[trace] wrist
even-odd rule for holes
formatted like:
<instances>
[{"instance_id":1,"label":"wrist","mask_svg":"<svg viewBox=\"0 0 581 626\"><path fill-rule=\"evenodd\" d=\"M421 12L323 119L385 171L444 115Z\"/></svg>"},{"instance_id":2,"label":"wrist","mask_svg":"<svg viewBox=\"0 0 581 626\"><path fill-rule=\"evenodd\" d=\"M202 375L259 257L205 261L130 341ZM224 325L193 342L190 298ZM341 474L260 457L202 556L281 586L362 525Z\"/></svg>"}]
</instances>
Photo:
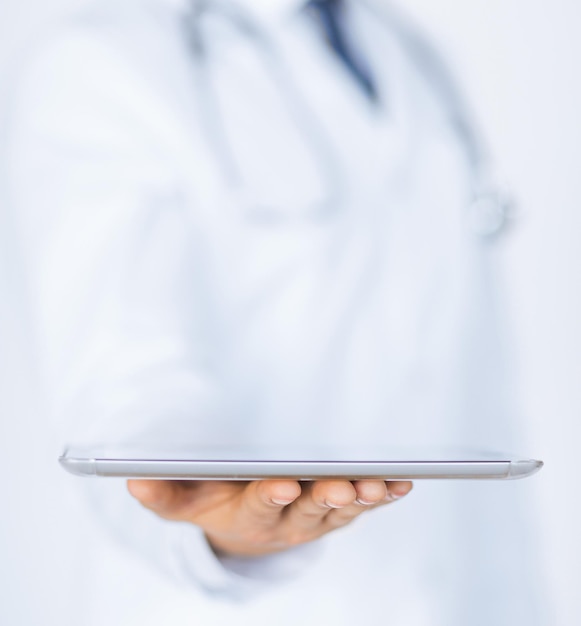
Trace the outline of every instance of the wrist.
<instances>
[{"instance_id":1,"label":"wrist","mask_svg":"<svg viewBox=\"0 0 581 626\"><path fill-rule=\"evenodd\" d=\"M281 542L262 542L258 543L234 538L221 536L213 533L205 532L206 541L212 550L218 558L248 558L264 556L286 550L289 546L285 545Z\"/></svg>"}]
</instances>

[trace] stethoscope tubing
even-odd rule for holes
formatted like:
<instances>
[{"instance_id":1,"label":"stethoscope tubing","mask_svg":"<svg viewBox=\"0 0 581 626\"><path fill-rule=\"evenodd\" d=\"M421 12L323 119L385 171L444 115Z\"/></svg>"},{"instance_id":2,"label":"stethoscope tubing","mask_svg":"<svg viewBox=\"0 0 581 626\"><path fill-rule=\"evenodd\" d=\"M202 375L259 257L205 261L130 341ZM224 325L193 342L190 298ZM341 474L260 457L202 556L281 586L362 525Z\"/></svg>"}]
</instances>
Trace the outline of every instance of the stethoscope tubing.
<instances>
[{"instance_id":1,"label":"stethoscope tubing","mask_svg":"<svg viewBox=\"0 0 581 626\"><path fill-rule=\"evenodd\" d=\"M394 33L427 83L436 94L465 153L471 172L472 199L468 203L466 214L468 224L475 233L486 238L492 238L502 231L508 220L514 213L514 202L507 185L500 182L488 150L469 113L469 107L459 91L446 64L437 52L397 14L384 4L373 0L358 0ZM203 61L205 46L200 22L207 13L215 13L228 20L244 35L264 50L262 57L269 74L287 105L289 115L306 142L317 156L316 161L321 179L327 181L327 197L324 203L308 208L298 214L294 211L285 217L292 220L316 217L323 218L338 210L345 192L342 169L335 154L332 141L327 135L298 88L268 34L246 14L244 10L234 2L227 0L193 0L187 20L187 34L193 52ZM234 188L243 188L243 181L220 121L220 103L212 84L211 77L206 74L200 87L205 96L204 127L209 145L215 152L229 184Z\"/></svg>"}]
</instances>

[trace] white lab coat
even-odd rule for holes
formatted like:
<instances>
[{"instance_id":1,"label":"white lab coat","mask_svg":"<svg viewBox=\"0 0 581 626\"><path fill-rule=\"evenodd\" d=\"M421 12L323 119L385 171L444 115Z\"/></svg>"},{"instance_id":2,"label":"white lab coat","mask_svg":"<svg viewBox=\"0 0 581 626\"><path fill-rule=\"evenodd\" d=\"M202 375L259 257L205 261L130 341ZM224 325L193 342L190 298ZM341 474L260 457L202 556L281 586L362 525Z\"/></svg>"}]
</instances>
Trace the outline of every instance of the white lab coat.
<instances>
[{"instance_id":1,"label":"white lab coat","mask_svg":"<svg viewBox=\"0 0 581 626\"><path fill-rule=\"evenodd\" d=\"M329 51L311 20L290 12L253 14L251 2L240 4L243 17L258 26L265 40L245 36L238 22L214 12L197 23L204 56L197 56L179 2L128 1L102 5L49 34L23 72L14 91L8 148L11 192L28 266L40 361L55 423L63 441L122 438L148 419L184 417L191 421L193 436L252 442L369 442L515 448L506 402L496 307L489 279L487 245L466 228L465 209L473 191L466 149L450 122L450 105L417 67L394 29L362 3L349 3L351 30L373 70L386 107L376 110ZM93 527L84 570L73 610L77 624L281 624L312 623L470 626L537 623L518 484L421 484L405 501L366 516L316 545L265 559L218 561L196 527L159 520L127 497L122 480L78 482L104 532Z\"/></svg>"}]
</instances>

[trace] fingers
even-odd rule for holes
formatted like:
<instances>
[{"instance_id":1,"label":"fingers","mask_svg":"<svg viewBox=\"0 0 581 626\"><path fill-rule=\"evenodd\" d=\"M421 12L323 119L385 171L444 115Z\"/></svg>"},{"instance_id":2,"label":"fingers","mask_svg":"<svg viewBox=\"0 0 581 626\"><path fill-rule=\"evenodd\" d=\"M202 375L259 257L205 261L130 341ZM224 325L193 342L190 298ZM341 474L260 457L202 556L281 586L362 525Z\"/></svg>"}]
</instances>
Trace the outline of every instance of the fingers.
<instances>
[{"instance_id":1,"label":"fingers","mask_svg":"<svg viewBox=\"0 0 581 626\"><path fill-rule=\"evenodd\" d=\"M389 492L388 491L386 483L383 481L362 480L354 482L354 486L357 494L356 501L359 504L364 506L373 505L378 503L385 499Z\"/></svg>"},{"instance_id":2,"label":"fingers","mask_svg":"<svg viewBox=\"0 0 581 626\"><path fill-rule=\"evenodd\" d=\"M412 489L412 483L408 481L363 480L352 482L344 480L317 481L301 485L295 480L264 480L247 483L232 481L203 481L199 482L160 480L128 480L128 491L144 506L164 518L177 521L189 521L203 527L213 546L226 552L237 554L262 554L315 539L329 531L347 524L363 512L401 498Z\"/></svg>"},{"instance_id":3,"label":"fingers","mask_svg":"<svg viewBox=\"0 0 581 626\"><path fill-rule=\"evenodd\" d=\"M388 482L366 480L353 483L357 493L357 499L351 504L342 508L331 511L324 519L325 531L343 526L349 523L366 510L387 504L393 502L407 494L412 489L412 483L409 481L392 481Z\"/></svg>"},{"instance_id":4,"label":"fingers","mask_svg":"<svg viewBox=\"0 0 581 626\"><path fill-rule=\"evenodd\" d=\"M356 488L350 481L317 481L305 485L301 496L285 513L285 525L288 530L297 531L313 531L319 526L330 511L348 506L354 502L357 496Z\"/></svg>"},{"instance_id":5,"label":"fingers","mask_svg":"<svg viewBox=\"0 0 581 626\"><path fill-rule=\"evenodd\" d=\"M260 525L270 525L278 522L285 507L296 501L301 495L301 485L295 480L264 480L249 483L241 496L241 513Z\"/></svg>"},{"instance_id":6,"label":"fingers","mask_svg":"<svg viewBox=\"0 0 581 626\"><path fill-rule=\"evenodd\" d=\"M388 481L386 485L388 492L387 500L394 501L406 495L411 491L413 487L413 483L410 481Z\"/></svg>"}]
</instances>

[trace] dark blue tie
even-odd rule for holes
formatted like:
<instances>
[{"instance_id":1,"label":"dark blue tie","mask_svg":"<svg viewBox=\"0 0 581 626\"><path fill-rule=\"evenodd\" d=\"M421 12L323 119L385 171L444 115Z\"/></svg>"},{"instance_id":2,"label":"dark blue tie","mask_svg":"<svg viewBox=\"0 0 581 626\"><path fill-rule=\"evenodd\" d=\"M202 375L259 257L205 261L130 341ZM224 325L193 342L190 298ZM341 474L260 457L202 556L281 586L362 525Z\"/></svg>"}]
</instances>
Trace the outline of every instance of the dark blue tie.
<instances>
[{"instance_id":1,"label":"dark blue tie","mask_svg":"<svg viewBox=\"0 0 581 626\"><path fill-rule=\"evenodd\" d=\"M355 54L346 36L342 21L342 12L344 8L344 0L309 0L306 6L318 19L330 46L346 67L371 101L376 102L378 98L376 87L368 68L363 65Z\"/></svg>"}]
</instances>

